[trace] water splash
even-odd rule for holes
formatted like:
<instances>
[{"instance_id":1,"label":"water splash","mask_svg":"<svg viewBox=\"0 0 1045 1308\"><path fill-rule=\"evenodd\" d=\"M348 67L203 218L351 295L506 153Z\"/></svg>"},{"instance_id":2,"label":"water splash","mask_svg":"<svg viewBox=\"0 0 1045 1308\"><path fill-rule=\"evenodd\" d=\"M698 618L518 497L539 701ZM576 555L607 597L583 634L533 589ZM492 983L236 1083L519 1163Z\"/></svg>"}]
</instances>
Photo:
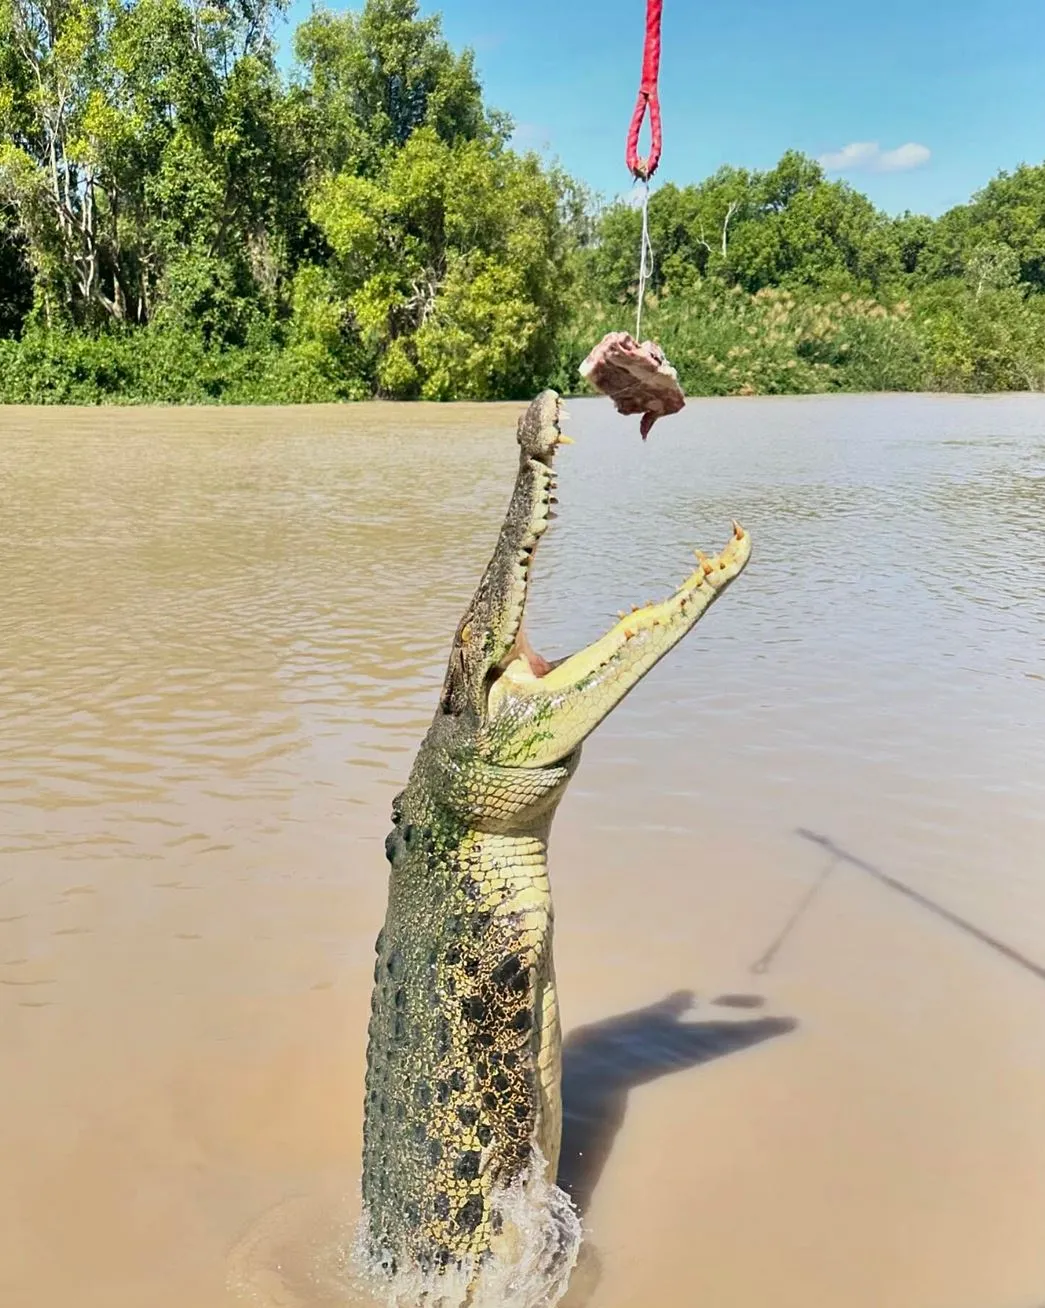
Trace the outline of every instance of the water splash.
<instances>
[{"instance_id":1,"label":"water splash","mask_svg":"<svg viewBox=\"0 0 1045 1308\"><path fill-rule=\"evenodd\" d=\"M317 1197L289 1199L258 1220L229 1255L227 1281L231 1293L259 1308L552 1308L564 1298L582 1245L581 1219L568 1194L546 1179L546 1163L537 1150L529 1172L492 1196L505 1222L496 1252L478 1267L468 1264L432 1273L404 1267L391 1276L383 1268L391 1259L373 1258L366 1217L359 1218L358 1198Z\"/></svg>"},{"instance_id":2,"label":"water splash","mask_svg":"<svg viewBox=\"0 0 1045 1308\"><path fill-rule=\"evenodd\" d=\"M424 1272L415 1268L400 1269L390 1276L385 1269L394 1262L390 1257L374 1259L366 1216L359 1222L352 1260L370 1286L374 1299L390 1308L517 1308L553 1308L564 1296L582 1244L581 1219L568 1194L547 1179L548 1165L535 1145L531 1167L508 1187L492 1191L491 1201L503 1215L503 1229L492 1255L480 1263L470 1259L440 1272Z\"/></svg>"}]
</instances>

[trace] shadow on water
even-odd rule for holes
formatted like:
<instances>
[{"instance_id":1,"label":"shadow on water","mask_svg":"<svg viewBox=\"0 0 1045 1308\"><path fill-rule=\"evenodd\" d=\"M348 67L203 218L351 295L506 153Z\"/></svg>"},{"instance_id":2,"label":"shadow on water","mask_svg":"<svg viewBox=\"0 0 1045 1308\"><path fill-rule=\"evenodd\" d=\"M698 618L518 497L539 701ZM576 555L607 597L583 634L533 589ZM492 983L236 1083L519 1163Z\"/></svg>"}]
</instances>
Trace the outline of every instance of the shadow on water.
<instances>
[{"instance_id":1,"label":"shadow on water","mask_svg":"<svg viewBox=\"0 0 1045 1308\"><path fill-rule=\"evenodd\" d=\"M680 1021L694 1003L694 993L680 990L649 1006L574 1030L564 1042L562 1085L563 1107L563 1135L558 1181L583 1214L588 1208L625 1116L629 1091L660 1077L698 1066L791 1031L798 1025L793 1019L766 1017L744 1021L730 1020ZM722 1007L753 1008L760 1002L755 996L726 995L715 1001Z\"/></svg>"},{"instance_id":2,"label":"shadow on water","mask_svg":"<svg viewBox=\"0 0 1045 1308\"><path fill-rule=\"evenodd\" d=\"M1039 979L1045 981L1045 966L1029 958L1004 942L908 885L835 843L831 838L804 828L797 828L796 835L825 849L830 860L770 948L751 969L756 972L765 972L772 959L838 863L844 863L867 874L880 884L901 895L994 951Z\"/></svg>"},{"instance_id":3,"label":"shadow on water","mask_svg":"<svg viewBox=\"0 0 1045 1308\"><path fill-rule=\"evenodd\" d=\"M680 1021L695 1003L692 991L678 991L651 1005L577 1029L564 1040L562 1073L563 1131L558 1183L570 1195L582 1215L586 1212L625 1117L629 1090L672 1073L692 1068L794 1030L798 1023L792 1019L767 1017L743 1021L734 1020ZM587 1308L601 1279L601 1260L597 1249L585 1238L562 1308ZM713 1001L716 1007L747 1011L762 1006L762 998L748 994L723 994Z\"/></svg>"}]
</instances>

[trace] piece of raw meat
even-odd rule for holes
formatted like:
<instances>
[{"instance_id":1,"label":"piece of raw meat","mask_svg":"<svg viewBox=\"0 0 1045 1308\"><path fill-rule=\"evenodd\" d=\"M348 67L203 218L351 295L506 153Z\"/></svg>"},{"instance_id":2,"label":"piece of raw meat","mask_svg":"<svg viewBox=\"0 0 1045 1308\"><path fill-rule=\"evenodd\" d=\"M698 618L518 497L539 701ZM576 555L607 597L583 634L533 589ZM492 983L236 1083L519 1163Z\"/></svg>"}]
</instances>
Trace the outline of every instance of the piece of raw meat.
<instances>
[{"instance_id":1,"label":"piece of raw meat","mask_svg":"<svg viewBox=\"0 0 1045 1308\"><path fill-rule=\"evenodd\" d=\"M624 415L641 414L640 432L644 441L657 418L679 412L685 405L685 396L678 382L677 373L658 346L648 340L639 345L628 332L611 332L591 351L580 367L580 374L598 390L612 399L618 412Z\"/></svg>"}]
</instances>

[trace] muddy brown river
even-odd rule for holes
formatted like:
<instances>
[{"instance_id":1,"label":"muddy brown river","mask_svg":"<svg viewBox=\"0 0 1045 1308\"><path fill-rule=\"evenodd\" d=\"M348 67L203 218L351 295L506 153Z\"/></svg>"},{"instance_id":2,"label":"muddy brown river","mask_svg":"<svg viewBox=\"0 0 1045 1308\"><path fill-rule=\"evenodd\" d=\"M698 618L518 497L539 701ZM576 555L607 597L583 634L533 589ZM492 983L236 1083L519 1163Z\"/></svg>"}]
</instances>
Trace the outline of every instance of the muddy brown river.
<instances>
[{"instance_id":1,"label":"muddy brown river","mask_svg":"<svg viewBox=\"0 0 1045 1308\"><path fill-rule=\"evenodd\" d=\"M720 548L735 514L753 534L750 569L593 737L552 832L557 972L566 1033L564 1179L583 1210L587 1244L567 1304L612 1308L1038 1308L1045 1302L1045 401L1041 398L842 397L693 402L647 442L603 400L571 403L573 446L559 456L561 516L540 549L528 626L537 649L553 658L595 638L622 607L667 593L689 569L692 547ZM385 908L387 814L434 708L452 632L488 556L515 472L514 405L173 411L0 410L0 1306L8 1308L338 1308L364 1301L344 1255L357 1209L363 1070L373 942Z\"/></svg>"}]
</instances>

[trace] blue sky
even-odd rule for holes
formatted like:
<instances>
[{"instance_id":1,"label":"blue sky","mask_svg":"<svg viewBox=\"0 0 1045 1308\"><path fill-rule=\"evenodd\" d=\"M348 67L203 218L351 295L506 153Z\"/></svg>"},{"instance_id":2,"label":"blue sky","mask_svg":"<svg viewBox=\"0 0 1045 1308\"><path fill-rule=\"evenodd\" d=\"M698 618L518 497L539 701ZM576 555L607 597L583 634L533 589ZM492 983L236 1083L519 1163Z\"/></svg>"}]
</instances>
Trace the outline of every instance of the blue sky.
<instances>
[{"instance_id":1,"label":"blue sky","mask_svg":"<svg viewBox=\"0 0 1045 1308\"><path fill-rule=\"evenodd\" d=\"M1045 0L878 0L860 5L811 0L729 0L718 4L664 0L664 47L660 74L665 150L657 181L698 181L723 163L766 169L789 147L829 161L834 176L843 176L891 213L908 209L935 214L964 201L1000 169L1045 161ZM450 44L474 48L489 103L507 111L517 123L517 144L541 150L607 197L629 189L623 159L624 139L639 79L645 0L499 0L445 0L422 11L440 12ZM290 12L291 25L309 14L310 0L297 0Z\"/></svg>"}]
</instances>

